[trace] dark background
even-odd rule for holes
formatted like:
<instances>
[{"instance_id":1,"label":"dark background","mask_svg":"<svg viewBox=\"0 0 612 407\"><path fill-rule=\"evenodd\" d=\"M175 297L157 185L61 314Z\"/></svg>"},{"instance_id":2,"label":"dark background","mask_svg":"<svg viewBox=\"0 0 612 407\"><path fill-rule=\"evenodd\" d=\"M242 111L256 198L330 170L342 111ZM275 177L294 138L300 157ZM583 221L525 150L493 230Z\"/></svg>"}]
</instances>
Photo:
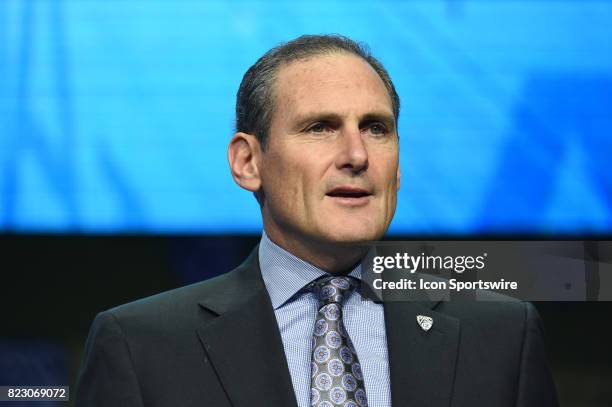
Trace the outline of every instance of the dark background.
<instances>
[{"instance_id":1,"label":"dark background","mask_svg":"<svg viewBox=\"0 0 612 407\"><path fill-rule=\"evenodd\" d=\"M73 391L87 333L94 316L100 311L146 296L201 280L227 271L241 263L259 240L259 236L172 236L128 235L119 236L65 235L5 235L0 236L2 266L1 302L0 383L4 385L70 385ZM535 302L544 322L549 355L562 406L612 406L612 330L611 326L612 302ZM61 403L36 403L36 406L53 406ZM10 402L16 407L22 403Z\"/></svg>"}]
</instances>

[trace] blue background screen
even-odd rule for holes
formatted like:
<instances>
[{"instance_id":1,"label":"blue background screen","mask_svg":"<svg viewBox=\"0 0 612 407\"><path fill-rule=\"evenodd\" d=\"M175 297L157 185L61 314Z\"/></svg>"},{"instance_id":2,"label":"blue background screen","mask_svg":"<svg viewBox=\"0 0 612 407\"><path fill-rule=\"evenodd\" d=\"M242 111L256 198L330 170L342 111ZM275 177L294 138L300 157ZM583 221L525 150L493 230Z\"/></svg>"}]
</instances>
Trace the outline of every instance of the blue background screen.
<instances>
[{"instance_id":1,"label":"blue background screen","mask_svg":"<svg viewBox=\"0 0 612 407\"><path fill-rule=\"evenodd\" d=\"M519 232L550 233L605 233L612 230L612 51L612 3L605 1L442 1L213 1L3 0L0 4L0 231L30 232L254 233L261 228L259 208L253 196L233 183L226 160L227 144L233 133L235 94L244 72L269 48L305 33L339 33L367 43L390 72L403 102L400 120L402 184L397 213L389 232L399 234Z\"/></svg>"}]
</instances>

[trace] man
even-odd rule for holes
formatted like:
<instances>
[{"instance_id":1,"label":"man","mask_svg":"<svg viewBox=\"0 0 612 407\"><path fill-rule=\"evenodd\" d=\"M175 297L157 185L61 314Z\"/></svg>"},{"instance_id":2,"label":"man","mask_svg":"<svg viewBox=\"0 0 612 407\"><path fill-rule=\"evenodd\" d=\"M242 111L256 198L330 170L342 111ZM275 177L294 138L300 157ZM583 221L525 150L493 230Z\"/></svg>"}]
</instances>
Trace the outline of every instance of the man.
<instances>
[{"instance_id":1,"label":"man","mask_svg":"<svg viewBox=\"0 0 612 407\"><path fill-rule=\"evenodd\" d=\"M254 193L260 205L265 230L260 244L239 268L219 277L102 312L93 323L79 380L75 405L80 406L371 406L556 406L555 390L545 359L538 315L528 303L516 302L460 303L432 301L380 303L359 288L360 262L365 253L356 243L381 239L393 218L400 181L397 123L400 102L391 80L381 64L353 41L339 36L304 36L269 51L245 74L237 96L237 131L229 145L228 158L234 180L243 188ZM422 329L422 316L435 321L430 329Z\"/></svg>"}]
</instances>

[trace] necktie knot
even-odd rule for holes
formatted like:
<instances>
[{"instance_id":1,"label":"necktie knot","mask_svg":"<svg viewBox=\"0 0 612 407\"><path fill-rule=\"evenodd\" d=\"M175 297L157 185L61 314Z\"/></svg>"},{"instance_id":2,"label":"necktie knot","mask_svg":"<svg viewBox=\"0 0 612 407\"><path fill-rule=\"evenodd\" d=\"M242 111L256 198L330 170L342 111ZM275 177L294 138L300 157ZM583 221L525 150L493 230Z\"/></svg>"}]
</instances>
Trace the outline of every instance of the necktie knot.
<instances>
[{"instance_id":1,"label":"necktie knot","mask_svg":"<svg viewBox=\"0 0 612 407\"><path fill-rule=\"evenodd\" d=\"M341 306L352 289L356 284L353 278L342 276L326 276L314 281L310 286L319 301L319 308L323 307L330 304L337 304Z\"/></svg>"}]
</instances>

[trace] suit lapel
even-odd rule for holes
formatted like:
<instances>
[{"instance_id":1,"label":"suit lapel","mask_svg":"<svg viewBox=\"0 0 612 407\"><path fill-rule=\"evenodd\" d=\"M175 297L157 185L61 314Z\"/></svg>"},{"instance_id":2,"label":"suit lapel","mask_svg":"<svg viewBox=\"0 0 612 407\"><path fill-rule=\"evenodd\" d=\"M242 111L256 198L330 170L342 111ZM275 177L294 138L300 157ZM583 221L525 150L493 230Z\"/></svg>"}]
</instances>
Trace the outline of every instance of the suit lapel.
<instances>
[{"instance_id":1,"label":"suit lapel","mask_svg":"<svg viewBox=\"0 0 612 407\"><path fill-rule=\"evenodd\" d=\"M392 405L397 406L413 406L448 407L451 402L459 340L459 320L431 310L437 302L387 301L384 305L391 379ZM424 331L416 321L416 315L425 315L433 318L433 327L428 331Z\"/></svg>"},{"instance_id":2,"label":"suit lapel","mask_svg":"<svg viewBox=\"0 0 612 407\"><path fill-rule=\"evenodd\" d=\"M260 274L256 249L242 267L228 275L221 286L231 287L231 291L217 292L199 303L202 307L217 314L216 318L197 329L198 334L206 352L233 406L237 407L248 406L293 406L297 405L280 333L271 303Z\"/></svg>"}]
</instances>

